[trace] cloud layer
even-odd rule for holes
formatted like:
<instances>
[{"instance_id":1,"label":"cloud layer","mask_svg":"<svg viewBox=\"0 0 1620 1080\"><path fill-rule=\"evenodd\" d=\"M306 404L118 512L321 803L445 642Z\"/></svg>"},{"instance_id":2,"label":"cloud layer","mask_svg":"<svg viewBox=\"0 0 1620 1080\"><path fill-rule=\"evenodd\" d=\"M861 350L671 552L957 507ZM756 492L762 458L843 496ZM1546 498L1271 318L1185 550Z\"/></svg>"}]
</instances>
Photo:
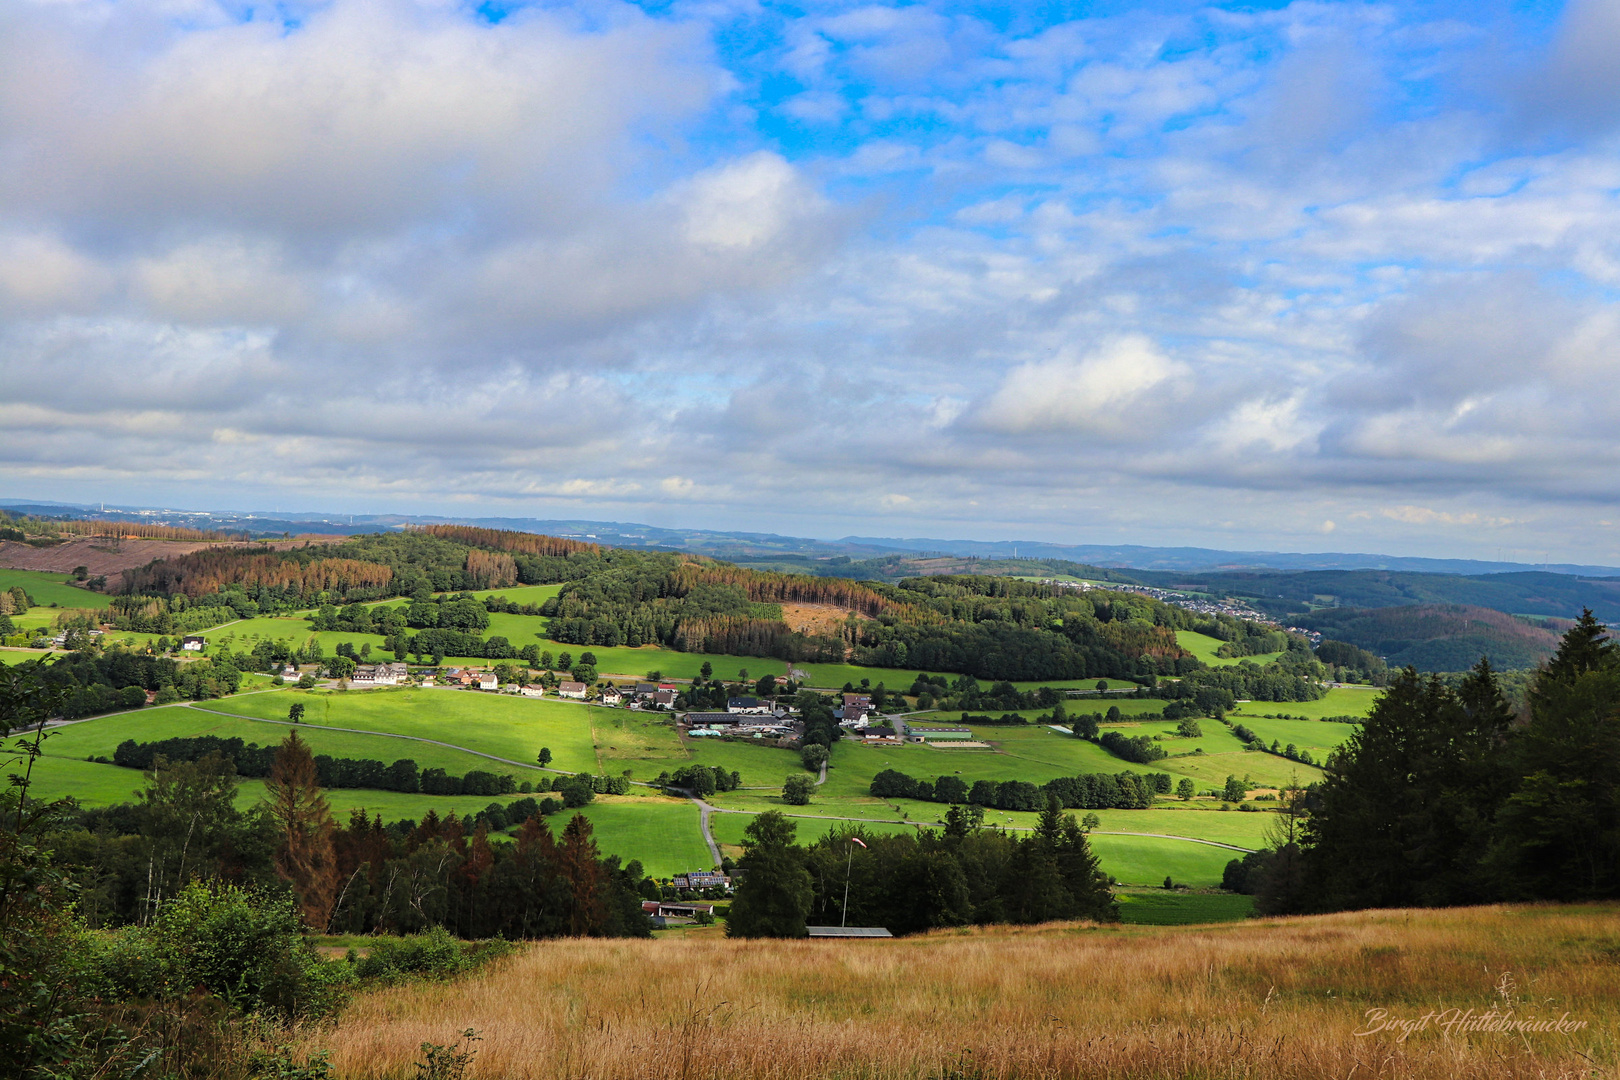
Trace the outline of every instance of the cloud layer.
<instances>
[{"instance_id":1,"label":"cloud layer","mask_svg":"<svg viewBox=\"0 0 1620 1080\"><path fill-rule=\"evenodd\" d=\"M1605 61L1620 45L1612 4L1581 0L1545 19L1490 6L1295 3L1275 10L1174 5L1057 21L956 4L810 4L801 15L746 3L676 2L651 12L613 0L478 9L437 0L341 0L253 15L205 0L0 0L0 475L10 496L186 504L611 517L831 535L849 531L1299 548L1362 549L1620 562L1615 431L1620 422L1620 84Z\"/></svg>"}]
</instances>

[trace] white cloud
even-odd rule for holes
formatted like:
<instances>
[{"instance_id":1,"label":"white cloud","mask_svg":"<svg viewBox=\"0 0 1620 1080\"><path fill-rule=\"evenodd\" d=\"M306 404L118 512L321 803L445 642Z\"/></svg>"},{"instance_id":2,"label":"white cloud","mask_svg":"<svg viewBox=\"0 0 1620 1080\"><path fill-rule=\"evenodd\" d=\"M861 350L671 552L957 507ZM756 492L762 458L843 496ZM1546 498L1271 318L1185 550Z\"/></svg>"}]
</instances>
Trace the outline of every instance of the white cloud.
<instances>
[{"instance_id":1,"label":"white cloud","mask_svg":"<svg viewBox=\"0 0 1620 1080\"><path fill-rule=\"evenodd\" d=\"M1139 335L1122 337L1082 356L1063 356L1021 365L1011 371L981 412L981 423L994 430L1018 434L1048 431L1075 430L1120 433L1142 428L1146 417L1161 414L1163 405L1186 394L1190 368L1165 356L1150 339Z\"/></svg>"}]
</instances>

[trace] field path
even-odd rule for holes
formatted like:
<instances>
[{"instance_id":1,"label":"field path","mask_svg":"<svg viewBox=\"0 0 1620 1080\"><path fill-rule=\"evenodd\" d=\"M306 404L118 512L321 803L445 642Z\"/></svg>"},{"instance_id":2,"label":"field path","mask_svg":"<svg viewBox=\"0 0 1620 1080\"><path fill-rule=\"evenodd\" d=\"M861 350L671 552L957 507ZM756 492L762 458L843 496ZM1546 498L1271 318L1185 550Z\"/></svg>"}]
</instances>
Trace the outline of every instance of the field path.
<instances>
[{"instance_id":1,"label":"field path","mask_svg":"<svg viewBox=\"0 0 1620 1080\"><path fill-rule=\"evenodd\" d=\"M716 809L689 790L671 788L685 794L692 802L696 803L700 810L700 830L703 838L709 849L715 867L719 868L722 861L722 854L718 845L712 834L710 827L710 816Z\"/></svg>"}]
</instances>

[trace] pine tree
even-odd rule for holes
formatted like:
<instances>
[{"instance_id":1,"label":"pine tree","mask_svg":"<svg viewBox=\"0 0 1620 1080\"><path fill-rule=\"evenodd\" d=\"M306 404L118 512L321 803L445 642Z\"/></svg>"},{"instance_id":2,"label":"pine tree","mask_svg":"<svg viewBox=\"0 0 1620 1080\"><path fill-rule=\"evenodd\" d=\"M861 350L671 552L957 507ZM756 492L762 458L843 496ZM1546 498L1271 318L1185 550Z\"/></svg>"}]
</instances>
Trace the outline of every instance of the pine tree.
<instances>
[{"instance_id":1,"label":"pine tree","mask_svg":"<svg viewBox=\"0 0 1620 1080\"><path fill-rule=\"evenodd\" d=\"M335 824L329 806L319 787L315 762L307 744L295 730L279 745L266 786L271 816L281 829L282 841L274 859L277 872L292 886L306 924L314 930L325 931L338 888L333 839Z\"/></svg>"}]
</instances>

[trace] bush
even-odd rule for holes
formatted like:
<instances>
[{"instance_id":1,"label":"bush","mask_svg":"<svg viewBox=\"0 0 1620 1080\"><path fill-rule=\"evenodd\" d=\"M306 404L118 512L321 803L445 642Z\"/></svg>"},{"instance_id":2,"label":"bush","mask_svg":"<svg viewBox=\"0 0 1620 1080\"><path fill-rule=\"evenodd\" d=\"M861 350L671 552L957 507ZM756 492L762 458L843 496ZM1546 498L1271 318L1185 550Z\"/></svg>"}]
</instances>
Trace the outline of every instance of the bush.
<instances>
[{"instance_id":1,"label":"bush","mask_svg":"<svg viewBox=\"0 0 1620 1080\"><path fill-rule=\"evenodd\" d=\"M808 775L797 774L787 778L784 784L782 795L784 801L791 805L807 805L810 801L815 788L815 783Z\"/></svg>"},{"instance_id":2,"label":"bush","mask_svg":"<svg viewBox=\"0 0 1620 1080\"><path fill-rule=\"evenodd\" d=\"M291 899L273 899L229 885L193 883L161 907L153 926L128 929L97 940L94 968L95 992L103 996L171 1001L203 988L242 1012L265 1012L287 1019L319 1017L331 1013L343 1004L352 978L346 966L324 963L304 940L299 916Z\"/></svg>"}]
</instances>

